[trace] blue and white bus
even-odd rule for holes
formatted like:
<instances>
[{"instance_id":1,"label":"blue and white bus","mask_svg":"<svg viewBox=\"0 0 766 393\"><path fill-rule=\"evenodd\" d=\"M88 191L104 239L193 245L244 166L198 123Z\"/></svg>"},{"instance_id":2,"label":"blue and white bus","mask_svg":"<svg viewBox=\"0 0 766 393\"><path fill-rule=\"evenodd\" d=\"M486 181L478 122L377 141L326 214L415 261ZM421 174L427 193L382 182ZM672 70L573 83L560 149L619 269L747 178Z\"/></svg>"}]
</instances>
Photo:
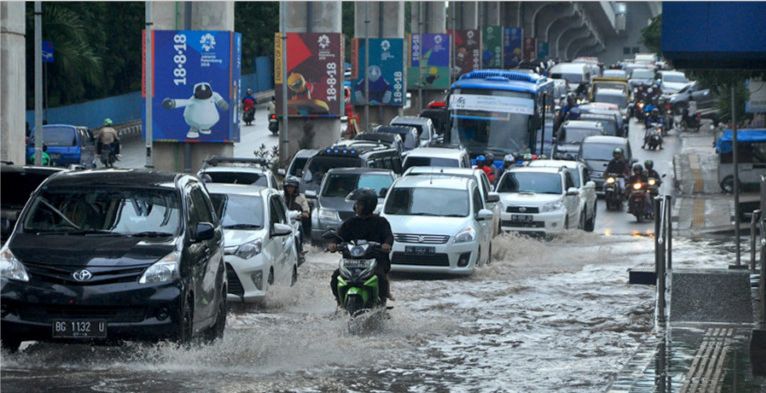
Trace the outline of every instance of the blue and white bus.
<instances>
[{"instance_id":1,"label":"blue and white bus","mask_svg":"<svg viewBox=\"0 0 766 393\"><path fill-rule=\"evenodd\" d=\"M461 144L467 148L473 157L491 151L496 157L496 164L502 164L503 155L512 154L517 157L526 153L540 154L540 136L543 126L543 97L546 97L545 117L547 117L545 141L542 153L549 154L552 143L553 95L553 81L536 74L519 70L511 71L490 69L473 71L462 75L451 87L448 106L451 122L450 140Z\"/></svg>"}]
</instances>

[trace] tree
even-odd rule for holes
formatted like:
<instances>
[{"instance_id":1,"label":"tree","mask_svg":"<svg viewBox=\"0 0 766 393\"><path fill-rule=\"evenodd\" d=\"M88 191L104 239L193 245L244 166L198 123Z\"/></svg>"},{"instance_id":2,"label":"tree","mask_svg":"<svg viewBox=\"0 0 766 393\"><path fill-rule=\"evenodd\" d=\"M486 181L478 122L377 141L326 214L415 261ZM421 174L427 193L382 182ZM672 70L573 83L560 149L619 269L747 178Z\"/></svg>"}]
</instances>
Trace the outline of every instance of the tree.
<instances>
[{"instance_id":1,"label":"tree","mask_svg":"<svg viewBox=\"0 0 766 393\"><path fill-rule=\"evenodd\" d=\"M279 32L279 2L235 2L235 31L242 34L242 51L243 65L242 70L243 74L255 72L255 58L258 56L266 56L273 57L274 51L274 37L276 32Z\"/></svg>"},{"instance_id":2,"label":"tree","mask_svg":"<svg viewBox=\"0 0 766 393\"><path fill-rule=\"evenodd\" d=\"M661 50L661 42L662 20L662 13L653 18L650 24L646 27L641 30L641 43L649 49L653 53L659 53Z\"/></svg>"}]
</instances>

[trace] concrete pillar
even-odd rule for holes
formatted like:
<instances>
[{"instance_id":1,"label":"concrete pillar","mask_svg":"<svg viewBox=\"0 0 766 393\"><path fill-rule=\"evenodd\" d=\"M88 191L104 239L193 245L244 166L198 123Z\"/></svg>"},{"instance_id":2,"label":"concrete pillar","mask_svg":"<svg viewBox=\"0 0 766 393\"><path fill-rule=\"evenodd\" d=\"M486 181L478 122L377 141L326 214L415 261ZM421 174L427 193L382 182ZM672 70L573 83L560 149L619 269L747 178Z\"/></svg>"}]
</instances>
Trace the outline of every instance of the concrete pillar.
<instances>
[{"instance_id":1,"label":"concrete pillar","mask_svg":"<svg viewBox=\"0 0 766 393\"><path fill-rule=\"evenodd\" d=\"M550 47L552 56L558 57L562 61L566 60L566 55L562 42L565 36L580 28L586 24L579 14L578 15L568 18L563 19L552 27L550 33Z\"/></svg>"},{"instance_id":2,"label":"concrete pillar","mask_svg":"<svg viewBox=\"0 0 766 393\"><path fill-rule=\"evenodd\" d=\"M153 29L160 30L186 29L193 30L234 30L234 1L219 2L215 1L174 2L152 1L152 7ZM181 143L154 142L153 158L155 169L178 172L184 171L184 162L186 147ZM197 172L205 159L213 155L233 156L233 143L194 143L190 145L192 174ZM189 10L191 15L186 15Z\"/></svg>"},{"instance_id":3,"label":"concrete pillar","mask_svg":"<svg viewBox=\"0 0 766 393\"><path fill-rule=\"evenodd\" d=\"M482 26L497 25L502 25L503 23L501 16L501 2L481 2L481 11L482 15L480 20Z\"/></svg>"},{"instance_id":4,"label":"concrete pillar","mask_svg":"<svg viewBox=\"0 0 766 393\"><path fill-rule=\"evenodd\" d=\"M397 1L365 2L355 2L355 37L362 39L366 38L365 32L369 30L369 38L404 38L404 4L403 0ZM401 113L401 108L388 106L370 106L369 111L370 116L369 124L389 124L390 120ZM363 128L367 123L365 117L365 106L355 106L354 111L360 118L359 127ZM365 27L365 14L369 17L369 24ZM358 66L363 67L363 59ZM405 52L404 60L408 59ZM346 61L352 62L353 58Z\"/></svg>"},{"instance_id":5,"label":"concrete pillar","mask_svg":"<svg viewBox=\"0 0 766 393\"><path fill-rule=\"evenodd\" d=\"M479 2L475 1L451 1L449 4L449 14L448 27L452 28L451 24L454 16L454 26L456 30L474 29L478 29L479 25L479 10L480 12Z\"/></svg>"},{"instance_id":6,"label":"concrete pillar","mask_svg":"<svg viewBox=\"0 0 766 393\"><path fill-rule=\"evenodd\" d=\"M447 28L446 24L447 14L444 2L413 2L411 6L411 29L413 34L422 33L446 33ZM424 108L426 104L432 100L444 98L444 92L436 90L423 90L422 95L422 102L418 102L418 90L411 90L412 96L411 108L407 112L410 114L417 114L421 108ZM420 22L419 15L421 8L423 12L422 25Z\"/></svg>"},{"instance_id":7,"label":"concrete pillar","mask_svg":"<svg viewBox=\"0 0 766 393\"><path fill-rule=\"evenodd\" d=\"M576 41L585 39L591 36L592 34L587 24L584 24L578 28L574 29L561 40L560 45L560 53L564 55L568 59L572 59L571 55L570 50L572 46Z\"/></svg>"},{"instance_id":8,"label":"concrete pillar","mask_svg":"<svg viewBox=\"0 0 766 393\"><path fill-rule=\"evenodd\" d=\"M524 37L534 36L535 30L535 19L539 11L549 3L524 3L523 8L522 18L524 31Z\"/></svg>"},{"instance_id":9,"label":"concrete pillar","mask_svg":"<svg viewBox=\"0 0 766 393\"><path fill-rule=\"evenodd\" d=\"M590 31L591 34L582 38L577 39L572 42L569 46L567 53L570 58L575 58L582 48L597 46L600 42L598 38Z\"/></svg>"},{"instance_id":10,"label":"concrete pillar","mask_svg":"<svg viewBox=\"0 0 766 393\"><path fill-rule=\"evenodd\" d=\"M576 11L572 4L568 3L553 3L553 4L543 8L538 14L535 23L535 37L537 37L538 41L549 42L549 33L550 29L557 20L567 18L575 15Z\"/></svg>"},{"instance_id":11,"label":"concrete pillar","mask_svg":"<svg viewBox=\"0 0 766 393\"><path fill-rule=\"evenodd\" d=\"M26 82L25 2L0 2L0 160L13 162L17 164L25 164L25 141Z\"/></svg>"}]
</instances>

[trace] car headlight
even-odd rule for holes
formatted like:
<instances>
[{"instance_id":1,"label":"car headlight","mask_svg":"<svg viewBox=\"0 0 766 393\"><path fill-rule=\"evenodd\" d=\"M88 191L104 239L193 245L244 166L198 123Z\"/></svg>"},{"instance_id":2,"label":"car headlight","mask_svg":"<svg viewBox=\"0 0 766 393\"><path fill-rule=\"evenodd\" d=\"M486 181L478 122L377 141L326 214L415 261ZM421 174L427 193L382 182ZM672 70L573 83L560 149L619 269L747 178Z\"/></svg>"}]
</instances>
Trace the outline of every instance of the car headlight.
<instances>
[{"instance_id":1,"label":"car headlight","mask_svg":"<svg viewBox=\"0 0 766 393\"><path fill-rule=\"evenodd\" d=\"M466 227L458 233L455 237L455 243L462 243L474 241L476 237L476 231L471 227Z\"/></svg>"},{"instance_id":2,"label":"car headlight","mask_svg":"<svg viewBox=\"0 0 766 393\"><path fill-rule=\"evenodd\" d=\"M179 269L180 256L180 252L174 251L167 255L160 260L149 267L144 273L139 280L139 284L153 284L167 282L177 277Z\"/></svg>"},{"instance_id":3,"label":"car headlight","mask_svg":"<svg viewBox=\"0 0 766 393\"><path fill-rule=\"evenodd\" d=\"M0 252L0 278L24 282L29 282L29 277L22 263L16 258L7 246L4 246Z\"/></svg>"},{"instance_id":4,"label":"car headlight","mask_svg":"<svg viewBox=\"0 0 766 393\"><path fill-rule=\"evenodd\" d=\"M564 206L562 202L560 201L554 201L556 202L551 202L547 203L542 206L541 212L549 212L559 210L563 208Z\"/></svg>"},{"instance_id":5,"label":"car headlight","mask_svg":"<svg viewBox=\"0 0 766 393\"><path fill-rule=\"evenodd\" d=\"M318 217L320 222L323 221L339 222L340 218L337 210L324 208L319 208L318 211Z\"/></svg>"},{"instance_id":6,"label":"car headlight","mask_svg":"<svg viewBox=\"0 0 766 393\"><path fill-rule=\"evenodd\" d=\"M251 242L245 243L237 247L234 253L237 257L244 259L249 259L261 253L262 249L262 244L261 240L257 240Z\"/></svg>"}]
</instances>

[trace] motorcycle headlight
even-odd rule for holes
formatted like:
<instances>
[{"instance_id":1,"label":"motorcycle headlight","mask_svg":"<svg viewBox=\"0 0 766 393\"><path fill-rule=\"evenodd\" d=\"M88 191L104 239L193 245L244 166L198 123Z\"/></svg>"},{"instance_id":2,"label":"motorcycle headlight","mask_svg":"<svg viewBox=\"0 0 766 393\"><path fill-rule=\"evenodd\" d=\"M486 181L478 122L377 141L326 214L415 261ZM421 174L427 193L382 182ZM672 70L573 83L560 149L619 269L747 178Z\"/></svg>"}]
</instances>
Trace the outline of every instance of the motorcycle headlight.
<instances>
[{"instance_id":1,"label":"motorcycle headlight","mask_svg":"<svg viewBox=\"0 0 766 393\"><path fill-rule=\"evenodd\" d=\"M261 240L257 240L251 242L245 243L237 247L234 253L237 257L244 259L249 259L261 253L262 249L262 244Z\"/></svg>"},{"instance_id":2,"label":"motorcycle headlight","mask_svg":"<svg viewBox=\"0 0 766 393\"><path fill-rule=\"evenodd\" d=\"M337 210L324 208L320 208L318 212L318 217L320 221L324 221L339 222L340 218Z\"/></svg>"},{"instance_id":3,"label":"motorcycle headlight","mask_svg":"<svg viewBox=\"0 0 766 393\"><path fill-rule=\"evenodd\" d=\"M7 246L4 246L0 252L0 278L24 282L29 282L29 276L23 265L13 254Z\"/></svg>"},{"instance_id":4,"label":"motorcycle headlight","mask_svg":"<svg viewBox=\"0 0 766 393\"><path fill-rule=\"evenodd\" d=\"M149 267L146 270L139 280L139 284L153 284L167 282L177 277L178 275L178 268L180 260L180 252L174 251Z\"/></svg>"},{"instance_id":5,"label":"motorcycle headlight","mask_svg":"<svg viewBox=\"0 0 766 393\"><path fill-rule=\"evenodd\" d=\"M648 183L650 186L654 186L656 184L656 180L654 179L650 179L649 178Z\"/></svg>"},{"instance_id":6,"label":"motorcycle headlight","mask_svg":"<svg viewBox=\"0 0 766 393\"><path fill-rule=\"evenodd\" d=\"M612 184L616 181L614 177L610 177L606 179L606 183L608 184Z\"/></svg>"},{"instance_id":7,"label":"motorcycle headlight","mask_svg":"<svg viewBox=\"0 0 766 393\"><path fill-rule=\"evenodd\" d=\"M476 231L471 227L466 227L458 233L455 237L455 243L462 243L474 241L476 237Z\"/></svg>"},{"instance_id":8,"label":"motorcycle headlight","mask_svg":"<svg viewBox=\"0 0 766 393\"><path fill-rule=\"evenodd\" d=\"M633 185L633 189L636 190L640 190L642 188L642 184L640 183L634 183Z\"/></svg>"},{"instance_id":9,"label":"motorcycle headlight","mask_svg":"<svg viewBox=\"0 0 766 393\"><path fill-rule=\"evenodd\" d=\"M558 210L563 208L564 206L562 202L560 201L554 201L556 202L551 202L547 203L542 206L541 212L550 212Z\"/></svg>"}]
</instances>

